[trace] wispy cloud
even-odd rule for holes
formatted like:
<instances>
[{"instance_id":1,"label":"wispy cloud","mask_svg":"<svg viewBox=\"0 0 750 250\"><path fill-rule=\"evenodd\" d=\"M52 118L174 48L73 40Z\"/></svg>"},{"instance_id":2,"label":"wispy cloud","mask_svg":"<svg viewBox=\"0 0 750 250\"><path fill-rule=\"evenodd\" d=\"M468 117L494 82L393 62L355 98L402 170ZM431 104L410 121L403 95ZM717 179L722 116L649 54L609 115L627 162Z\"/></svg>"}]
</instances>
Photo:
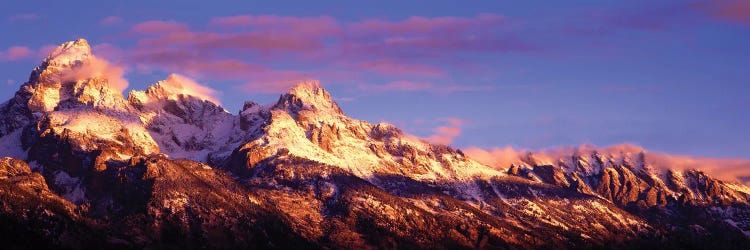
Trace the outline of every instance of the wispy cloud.
<instances>
[{"instance_id":1,"label":"wispy cloud","mask_svg":"<svg viewBox=\"0 0 750 250\"><path fill-rule=\"evenodd\" d=\"M452 143L454 139L462 133L461 127L465 124L464 120L457 118L446 118L442 120L446 125L438 127L434 129L434 134L429 136L425 139L433 143L447 145Z\"/></svg>"},{"instance_id":2,"label":"wispy cloud","mask_svg":"<svg viewBox=\"0 0 750 250\"><path fill-rule=\"evenodd\" d=\"M192 79L178 74L171 74L168 78L160 83L162 86L164 88L171 93L188 95L200 98L201 99L210 101L217 104L220 104L218 96L219 92L207 86L198 83Z\"/></svg>"},{"instance_id":3,"label":"wispy cloud","mask_svg":"<svg viewBox=\"0 0 750 250\"><path fill-rule=\"evenodd\" d=\"M122 91L130 84L128 82L124 77L125 68L119 65L113 64L106 60L92 55L87 62L77 67L75 67L63 72L61 77L63 81L77 81L97 77L107 78L109 86L117 90Z\"/></svg>"},{"instance_id":4,"label":"wispy cloud","mask_svg":"<svg viewBox=\"0 0 750 250\"><path fill-rule=\"evenodd\" d=\"M0 61L14 61L22 59L26 59L34 56L34 51L28 47L22 46L13 46L4 51L0 51Z\"/></svg>"},{"instance_id":5,"label":"wispy cloud","mask_svg":"<svg viewBox=\"0 0 750 250\"><path fill-rule=\"evenodd\" d=\"M750 25L750 1L742 0L713 0L698 5L699 7L708 12L711 17L722 20L742 25Z\"/></svg>"},{"instance_id":6,"label":"wispy cloud","mask_svg":"<svg viewBox=\"0 0 750 250\"><path fill-rule=\"evenodd\" d=\"M136 39L134 48L123 48L125 60L139 68L149 68L181 73L193 77L216 77L222 80L238 82L243 90L268 92L283 91L292 82L310 78L327 80L331 78L346 79L342 75L358 78L362 74L392 82L383 86L371 86L378 91L426 91L441 93L487 89L487 87L448 85L430 80L446 76L443 66L449 65L452 71L460 71L464 66L454 63L460 54L481 51L492 53L501 53L509 51L525 51L532 47L502 30L506 20L501 15L483 14L472 17L412 17L402 20L369 19L361 21L344 22L328 16L299 17L268 15L244 15L214 18L208 22L208 29L196 29L187 24L172 20L152 20L139 23L130 28L127 35ZM402 79L409 79L420 86L408 86ZM291 63L295 64L295 68L283 67Z\"/></svg>"},{"instance_id":7,"label":"wispy cloud","mask_svg":"<svg viewBox=\"0 0 750 250\"><path fill-rule=\"evenodd\" d=\"M121 17L117 16L110 16L103 18L99 23L100 25L105 26L109 26L119 24L123 22L123 20Z\"/></svg>"},{"instance_id":8,"label":"wispy cloud","mask_svg":"<svg viewBox=\"0 0 750 250\"><path fill-rule=\"evenodd\" d=\"M524 151L522 150L517 150L513 148L508 146L508 147L495 148L487 149L476 147L469 147L461 150L466 154L473 159L489 166L500 168L504 168L508 167L512 164L523 162L521 159Z\"/></svg>"}]
</instances>

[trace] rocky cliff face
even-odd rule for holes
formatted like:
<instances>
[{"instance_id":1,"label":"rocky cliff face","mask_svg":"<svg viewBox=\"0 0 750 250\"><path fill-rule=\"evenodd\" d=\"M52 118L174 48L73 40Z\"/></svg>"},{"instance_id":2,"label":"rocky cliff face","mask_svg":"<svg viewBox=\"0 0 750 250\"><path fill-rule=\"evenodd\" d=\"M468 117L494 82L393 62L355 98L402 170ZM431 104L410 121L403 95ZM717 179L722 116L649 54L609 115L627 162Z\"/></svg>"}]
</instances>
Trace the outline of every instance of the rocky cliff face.
<instances>
[{"instance_id":1,"label":"rocky cliff face","mask_svg":"<svg viewBox=\"0 0 750 250\"><path fill-rule=\"evenodd\" d=\"M160 152L168 155L172 158L185 158L198 161L207 162L225 161L229 153L248 137L247 128L240 127L240 118L229 113L220 106L207 100L198 97L185 94L180 82L183 78L177 75L170 75L167 79L150 86L144 91L132 91L128 97L129 104L134 107L145 127L159 146Z\"/></svg>"},{"instance_id":2,"label":"rocky cliff face","mask_svg":"<svg viewBox=\"0 0 750 250\"><path fill-rule=\"evenodd\" d=\"M132 91L126 100L110 79L82 70L96 62L85 39L62 44L31 75L14 97L0 106L0 154L14 157L0 159L0 220L8 247L82 248L416 248L611 248L662 247L685 248L741 248L750 242L750 187L718 180L698 171L656 170L648 164L648 157L635 151L611 156L594 151L563 156L549 163L528 155L522 163L497 169L478 163L452 147L431 144L406 134L391 124L373 124L348 117L316 81L301 82L269 106L248 102L236 116L210 100L184 89L180 76L172 76L141 91Z\"/></svg>"}]
</instances>

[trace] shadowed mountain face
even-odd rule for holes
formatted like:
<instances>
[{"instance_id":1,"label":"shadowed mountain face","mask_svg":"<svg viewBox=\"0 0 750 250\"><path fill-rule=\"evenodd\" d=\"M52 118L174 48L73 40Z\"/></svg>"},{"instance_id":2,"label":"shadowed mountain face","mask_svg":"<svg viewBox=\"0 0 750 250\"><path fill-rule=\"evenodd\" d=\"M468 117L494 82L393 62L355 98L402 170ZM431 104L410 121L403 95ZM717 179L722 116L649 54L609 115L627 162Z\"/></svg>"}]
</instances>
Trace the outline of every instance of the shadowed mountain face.
<instances>
[{"instance_id":1,"label":"shadowed mountain face","mask_svg":"<svg viewBox=\"0 0 750 250\"><path fill-rule=\"evenodd\" d=\"M232 114L203 97L190 95L174 76L143 91L133 91L125 99L103 75L70 78L65 75L93 63L89 46L83 39L63 44L41 64L11 100L0 105L0 152L5 158L0 159L0 230L4 235L2 244L11 248L382 248L428 248L432 249L479 248L626 248L655 247L678 248L743 248L750 244L750 188L740 184L722 181L695 170L653 170L641 152L623 152L617 155L590 152L573 154L554 164L532 161L496 169L474 161L460 151L443 145L434 145L406 134L389 123L373 124L347 117L328 92L315 81L300 83L269 106L248 102L238 114Z\"/></svg>"}]
</instances>

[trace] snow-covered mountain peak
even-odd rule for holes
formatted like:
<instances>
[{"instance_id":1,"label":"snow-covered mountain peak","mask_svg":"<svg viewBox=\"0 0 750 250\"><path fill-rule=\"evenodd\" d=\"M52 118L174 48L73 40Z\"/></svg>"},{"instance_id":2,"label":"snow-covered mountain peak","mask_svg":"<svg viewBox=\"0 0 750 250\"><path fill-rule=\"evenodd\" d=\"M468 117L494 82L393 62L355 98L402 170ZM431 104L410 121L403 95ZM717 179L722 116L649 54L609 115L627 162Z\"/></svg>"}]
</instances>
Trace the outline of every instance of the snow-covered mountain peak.
<instances>
[{"instance_id":1,"label":"snow-covered mountain peak","mask_svg":"<svg viewBox=\"0 0 750 250\"><path fill-rule=\"evenodd\" d=\"M276 108L281 109L285 109L295 114L303 110L308 110L323 114L343 114L343 113L338 105L332 98L329 92L324 89L317 80L307 80L299 83L292 87L286 94L282 95L274 106Z\"/></svg>"},{"instance_id":2,"label":"snow-covered mountain peak","mask_svg":"<svg viewBox=\"0 0 750 250\"><path fill-rule=\"evenodd\" d=\"M316 93L322 90L325 91L318 80L303 80L292 86L288 92L291 93L296 94L306 92L314 92Z\"/></svg>"},{"instance_id":3,"label":"snow-covered mountain peak","mask_svg":"<svg viewBox=\"0 0 750 250\"><path fill-rule=\"evenodd\" d=\"M47 62L51 65L73 65L87 60L92 56L91 48L88 42L84 38L79 38L79 39L72 41L67 42L62 44L53 50L45 60Z\"/></svg>"},{"instance_id":4,"label":"snow-covered mountain peak","mask_svg":"<svg viewBox=\"0 0 750 250\"><path fill-rule=\"evenodd\" d=\"M104 60L97 58L92 54L90 45L83 39L74 40L62 44L52 51L49 55L31 74L30 78L19 90L16 94L17 99L11 105L18 109L27 109L31 113L47 112L57 110L68 109L79 106L100 107L107 109L124 110L127 106L120 90L127 85L127 81L122 78L123 69L110 64Z\"/></svg>"},{"instance_id":5,"label":"snow-covered mountain peak","mask_svg":"<svg viewBox=\"0 0 750 250\"><path fill-rule=\"evenodd\" d=\"M160 152L174 159L183 158L205 162L214 156L220 158L234 149L245 136L239 127L239 119L222 108L213 96L213 90L198 84L186 77L172 73L167 79L158 82L150 86L144 91L131 91L128 96L128 102L138 111L141 121L159 146Z\"/></svg>"},{"instance_id":6,"label":"snow-covered mountain peak","mask_svg":"<svg viewBox=\"0 0 750 250\"><path fill-rule=\"evenodd\" d=\"M169 100L176 100L195 99L199 101L206 101L210 102L216 106L219 106L219 101L214 97L215 91L196 83L192 80L179 74L170 74L166 79L158 82L150 86L144 91L131 91L128 97L130 102L145 105L151 102L157 102Z\"/></svg>"},{"instance_id":7,"label":"snow-covered mountain peak","mask_svg":"<svg viewBox=\"0 0 750 250\"><path fill-rule=\"evenodd\" d=\"M385 123L373 124L346 116L332 99L329 93L316 81L306 81L295 86L286 94L282 95L277 103L269 108L250 102L245 104L241 116L240 127L245 131L252 131L252 139L233 152L231 162L242 162L230 167L240 175L245 175L263 168L264 163L273 159L286 160L302 158L332 166L357 176L377 183L378 176L391 176L400 175L419 180L450 182L502 176L502 172L490 168L465 157L461 152L446 146L434 145L415 137L405 134L393 125ZM252 129L259 125L259 129Z\"/></svg>"},{"instance_id":8,"label":"snow-covered mountain peak","mask_svg":"<svg viewBox=\"0 0 750 250\"><path fill-rule=\"evenodd\" d=\"M167 79L158 82L150 86L144 91L134 90L129 93L128 97L128 101L135 106L139 108L162 108L166 102L175 102L182 103L193 102L197 105L202 105L201 102L208 102L210 105L219 107L219 101L210 95L214 91L199 85L188 78L177 74L170 74Z\"/></svg>"},{"instance_id":9,"label":"snow-covered mountain peak","mask_svg":"<svg viewBox=\"0 0 750 250\"><path fill-rule=\"evenodd\" d=\"M132 91L126 101L112 83L112 66L92 54L87 41L81 39L60 45L34 72L13 98L0 105L0 155L19 158L0 158L0 218L20 218L3 227L34 241L48 239L55 241L105 239L103 244L40 245L51 248L145 248L172 247L169 242L188 242L202 248L401 248L617 248L617 243L678 248L728 242L729 250L750 243L750 188L738 182L727 182L711 177L710 169L744 170L750 162L736 159L712 160L647 152L642 148L626 144L603 148L587 145L531 152L509 148L491 152L480 158L502 157L493 168L471 159L472 154L412 136L389 123L374 124L346 116L318 81L303 81L292 88L275 103L262 105L247 100L238 114L230 114L215 101L216 92L181 75L172 75L142 91ZM296 239L315 245L283 245ZM685 241L687 245L662 245Z\"/></svg>"}]
</instances>

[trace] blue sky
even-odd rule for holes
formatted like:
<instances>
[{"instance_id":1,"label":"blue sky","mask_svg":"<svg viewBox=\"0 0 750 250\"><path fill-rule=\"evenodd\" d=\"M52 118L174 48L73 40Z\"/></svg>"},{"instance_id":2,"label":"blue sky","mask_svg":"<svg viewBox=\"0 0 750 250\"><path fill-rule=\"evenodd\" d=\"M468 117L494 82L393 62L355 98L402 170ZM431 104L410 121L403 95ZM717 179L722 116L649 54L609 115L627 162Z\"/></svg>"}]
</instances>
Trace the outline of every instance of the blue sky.
<instances>
[{"instance_id":1,"label":"blue sky","mask_svg":"<svg viewBox=\"0 0 750 250\"><path fill-rule=\"evenodd\" d=\"M43 57L40 53L47 47L80 37L88 39L98 55L125 69L130 89L141 89L176 72L218 91L223 106L236 113L246 99L269 104L296 79L318 78L350 116L374 122L388 121L410 133L460 147L512 147L534 149L588 143L598 145L633 143L654 151L698 156L750 158L750 119L746 108L750 107L750 4L739 0L711 0L703 1L537 1L408 1L241 1L132 1L116 3L97 1L6 2L0 10L0 81L6 85L0 92L0 100L9 99Z\"/></svg>"}]
</instances>

